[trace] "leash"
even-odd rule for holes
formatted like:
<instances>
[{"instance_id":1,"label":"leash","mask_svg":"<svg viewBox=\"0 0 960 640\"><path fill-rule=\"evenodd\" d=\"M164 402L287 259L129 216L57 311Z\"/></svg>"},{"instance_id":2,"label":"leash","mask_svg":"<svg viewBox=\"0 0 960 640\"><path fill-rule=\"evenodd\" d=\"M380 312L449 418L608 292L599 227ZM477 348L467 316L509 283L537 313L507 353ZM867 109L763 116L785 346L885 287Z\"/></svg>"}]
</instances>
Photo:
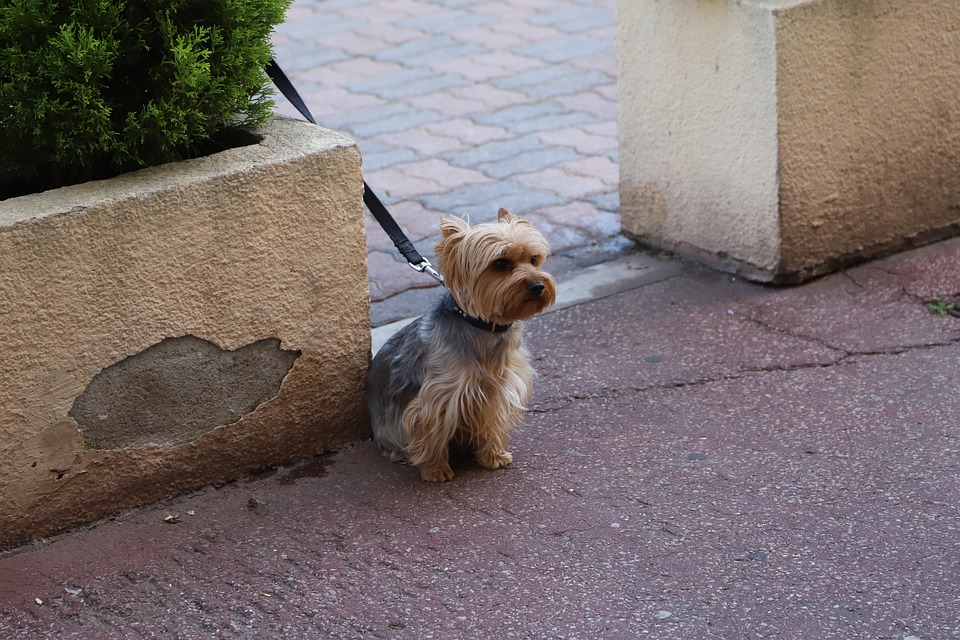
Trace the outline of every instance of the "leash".
<instances>
[{"instance_id":1,"label":"leash","mask_svg":"<svg viewBox=\"0 0 960 640\"><path fill-rule=\"evenodd\" d=\"M442 275L434 269L431 263L420 254L375 193L364 180L363 201L374 217L393 242L397 249L407 261L410 267L419 272L428 274L443 285L445 280ZM310 112L300 95L275 60L271 59L265 69L268 76L279 90L308 121L314 125L318 124Z\"/></svg>"}]
</instances>

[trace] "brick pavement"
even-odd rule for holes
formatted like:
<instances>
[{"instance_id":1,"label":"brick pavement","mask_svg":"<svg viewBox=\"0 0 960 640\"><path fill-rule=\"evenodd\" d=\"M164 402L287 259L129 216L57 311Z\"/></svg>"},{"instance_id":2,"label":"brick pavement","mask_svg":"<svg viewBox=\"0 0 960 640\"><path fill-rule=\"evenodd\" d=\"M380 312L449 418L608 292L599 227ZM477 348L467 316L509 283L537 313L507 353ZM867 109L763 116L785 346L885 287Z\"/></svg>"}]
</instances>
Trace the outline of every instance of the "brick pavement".
<instances>
[{"instance_id":1,"label":"brick pavement","mask_svg":"<svg viewBox=\"0 0 960 640\"><path fill-rule=\"evenodd\" d=\"M430 256L441 214L467 215L474 223L492 219L501 205L529 218L544 231L557 255L610 241L619 231L618 164L616 132L616 97L612 0L296 0L274 38L277 57L321 124L356 139L363 153L365 176L421 251ZM409 289L434 286L431 280L406 268L390 242L367 214L371 297L376 306ZM375 325L409 312L405 306L372 314ZM294 108L278 95L278 111L298 117Z\"/></svg>"}]
</instances>

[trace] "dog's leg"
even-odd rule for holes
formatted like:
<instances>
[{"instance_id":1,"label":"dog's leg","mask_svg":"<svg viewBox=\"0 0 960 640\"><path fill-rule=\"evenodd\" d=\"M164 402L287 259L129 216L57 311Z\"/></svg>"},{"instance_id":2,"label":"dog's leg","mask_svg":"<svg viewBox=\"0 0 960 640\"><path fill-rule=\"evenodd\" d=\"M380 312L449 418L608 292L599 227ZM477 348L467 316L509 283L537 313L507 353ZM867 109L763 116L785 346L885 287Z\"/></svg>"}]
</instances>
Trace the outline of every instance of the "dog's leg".
<instances>
[{"instance_id":1,"label":"dog's leg","mask_svg":"<svg viewBox=\"0 0 960 640\"><path fill-rule=\"evenodd\" d=\"M512 461L513 457L511 452L507 451L500 445L495 447L487 448L477 453L476 458L479 464L483 467L490 470L494 470L507 467Z\"/></svg>"},{"instance_id":2,"label":"dog's leg","mask_svg":"<svg viewBox=\"0 0 960 640\"><path fill-rule=\"evenodd\" d=\"M512 425L501 415L494 420L486 423L482 429L476 434L477 445L475 455L477 462L483 467L490 470L495 470L508 466L513 460L512 454L506 450Z\"/></svg>"},{"instance_id":3,"label":"dog's leg","mask_svg":"<svg viewBox=\"0 0 960 640\"><path fill-rule=\"evenodd\" d=\"M445 417L442 410L438 407L427 404L418 396L408 405L403 415L403 427L406 444L404 451L410 462L418 467L422 479L429 482L445 482L453 479L454 474L448 462L450 437L445 426Z\"/></svg>"},{"instance_id":4,"label":"dog's leg","mask_svg":"<svg viewBox=\"0 0 960 640\"><path fill-rule=\"evenodd\" d=\"M446 460L425 463L418 466L422 480L429 482L438 483L450 481L454 478L454 472Z\"/></svg>"},{"instance_id":5,"label":"dog's leg","mask_svg":"<svg viewBox=\"0 0 960 640\"><path fill-rule=\"evenodd\" d=\"M531 397L533 370L520 350L509 355L508 363L504 370L508 372L494 390L487 394L487 401L478 420L480 426L475 435L478 445L476 449L476 458L479 464L485 468L494 470L508 466L512 462L513 456L507 449L510 433L515 428L521 424L525 405Z\"/></svg>"}]
</instances>

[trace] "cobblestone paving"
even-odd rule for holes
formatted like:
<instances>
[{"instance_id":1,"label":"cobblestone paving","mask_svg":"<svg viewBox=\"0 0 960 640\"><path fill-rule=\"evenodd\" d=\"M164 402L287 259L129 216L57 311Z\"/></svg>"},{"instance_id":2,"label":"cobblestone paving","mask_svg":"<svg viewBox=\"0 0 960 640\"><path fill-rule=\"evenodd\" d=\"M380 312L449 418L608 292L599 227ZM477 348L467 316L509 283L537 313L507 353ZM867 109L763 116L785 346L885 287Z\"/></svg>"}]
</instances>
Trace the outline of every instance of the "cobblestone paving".
<instances>
[{"instance_id":1,"label":"cobblestone paving","mask_svg":"<svg viewBox=\"0 0 960 640\"><path fill-rule=\"evenodd\" d=\"M366 178L422 253L431 256L439 217L444 214L467 215L473 223L492 219L501 205L529 218L549 239L555 254L600 243L619 233L618 164L616 132L616 97L612 0L297 0L275 36L276 56L320 123L359 141ZM407 268L387 237L367 213L371 297L375 303L412 288L432 286L432 280ZM278 111L296 117L296 110L278 95Z\"/></svg>"}]
</instances>

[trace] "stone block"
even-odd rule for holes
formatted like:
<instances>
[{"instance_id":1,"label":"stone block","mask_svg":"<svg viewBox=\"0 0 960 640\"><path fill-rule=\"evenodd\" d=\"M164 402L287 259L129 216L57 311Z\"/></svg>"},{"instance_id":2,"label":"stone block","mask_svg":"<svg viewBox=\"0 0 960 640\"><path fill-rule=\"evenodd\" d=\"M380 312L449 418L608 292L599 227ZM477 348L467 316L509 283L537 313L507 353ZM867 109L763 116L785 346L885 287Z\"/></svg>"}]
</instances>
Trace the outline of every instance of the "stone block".
<instances>
[{"instance_id":1,"label":"stone block","mask_svg":"<svg viewBox=\"0 0 960 640\"><path fill-rule=\"evenodd\" d=\"M951 0L617 0L617 36L622 222L624 232L649 244L674 250L760 281L797 282L864 259L954 234L960 226L960 93L960 14Z\"/></svg>"},{"instance_id":2,"label":"stone block","mask_svg":"<svg viewBox=\"0 0 960 640\"><path fill-rule=\"evenodd\" d=\"M353 141L303 122L276 118L258 132L261 141L204 157L0 202L0 343L4 344L0 367L0 549L205 485L233 480L251 471L290 462L368 436L363 384L370 351L369 310L360 154Z\"/></svg>"}]
</instances>

